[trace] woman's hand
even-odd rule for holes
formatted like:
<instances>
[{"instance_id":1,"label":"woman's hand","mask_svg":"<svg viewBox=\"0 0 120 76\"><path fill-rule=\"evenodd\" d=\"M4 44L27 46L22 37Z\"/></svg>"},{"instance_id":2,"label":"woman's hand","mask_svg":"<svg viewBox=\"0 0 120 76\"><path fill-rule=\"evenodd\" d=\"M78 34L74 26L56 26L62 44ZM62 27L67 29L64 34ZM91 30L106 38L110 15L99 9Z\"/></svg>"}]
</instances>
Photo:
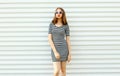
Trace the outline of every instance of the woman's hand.
<instances>
[{"instance_id":1,"label":"woman's hand","mask_svg":"<svg viewBox=\"0 0 120 76\"><path fill-rule=\"evenodd\" d=\"M71 54L68 55L68 60L66 61L70 62L71 60Z\"/></svg>"},{"instance_id":2,"label":"woman's hand","mask_svg":"<svg viewBox=\"0 0 120 76\"><path fill-rule=\"evenodd\" d=\"M55 56L58 61L60 58L60 54L57 52L55 52Z\"/></svg>"}]
</instances>

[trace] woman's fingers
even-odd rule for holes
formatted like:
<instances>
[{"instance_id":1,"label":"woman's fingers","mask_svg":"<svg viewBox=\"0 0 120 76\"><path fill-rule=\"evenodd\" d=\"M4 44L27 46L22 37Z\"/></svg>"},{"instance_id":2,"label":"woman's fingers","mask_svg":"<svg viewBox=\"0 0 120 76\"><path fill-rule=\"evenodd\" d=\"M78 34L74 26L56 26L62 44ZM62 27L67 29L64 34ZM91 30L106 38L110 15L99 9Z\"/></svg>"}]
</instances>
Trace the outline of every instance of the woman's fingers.
<instances>
[{"instance_id":1,"label":"woman's fingers","mask_svg":"<svg viewBox=\"0 0 120 76\"><path fill-rule=\"evenodd\" d=\"M59 53L55 53L56 60L57 58L59 61L60 57L60 54Z\"/></svg>"},{"instance_id":2,"label":"woman's fingers","mask_svg":"<svg viewBox=\"0 0 120 76\"><path fill-rule=\"evenodd\" d=\"M68 62L72 61L71 60L71 55L68 55Z\"/></svg>"}]
</instances>

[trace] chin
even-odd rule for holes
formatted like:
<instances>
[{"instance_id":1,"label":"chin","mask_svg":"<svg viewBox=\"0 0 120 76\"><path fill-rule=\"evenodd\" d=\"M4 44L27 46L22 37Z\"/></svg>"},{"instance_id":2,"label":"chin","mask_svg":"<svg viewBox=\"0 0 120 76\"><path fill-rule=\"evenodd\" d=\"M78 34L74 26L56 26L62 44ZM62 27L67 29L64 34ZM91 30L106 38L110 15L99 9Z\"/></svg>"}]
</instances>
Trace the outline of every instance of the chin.
<instances>
[{"instance_id":1,"label":"chin","mask_svg":"<svg viewBox=\"0 0 120 76\"><path fill-rule=\"evenodd\" d=\"M56 18L60 18L62 17L58 17Z\"/></svg>"}]
</instances>

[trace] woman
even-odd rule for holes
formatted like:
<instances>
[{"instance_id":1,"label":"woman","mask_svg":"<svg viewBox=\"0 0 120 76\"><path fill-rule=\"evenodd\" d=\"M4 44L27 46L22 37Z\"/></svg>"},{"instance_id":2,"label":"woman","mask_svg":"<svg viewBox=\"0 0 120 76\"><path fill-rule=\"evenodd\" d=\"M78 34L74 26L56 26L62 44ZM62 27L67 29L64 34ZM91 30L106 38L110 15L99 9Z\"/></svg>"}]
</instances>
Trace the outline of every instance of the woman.
<instances>
[{"instance_id":1,"label":"woman","mask_svg":"<svg viewBox=\"0 0 120 76\"><path fill-rule=\"evenodd\" d=\"M57 7L59 8L56 8L54 17L52 21L49 26L48 37L49 42L51 47L51 55L53 63L54 69L54 76L59 76L59 75L61 71L62 76L66 76L66 61L70 62L71 58L71 53L70 38L70 31L66 18L65 12L63 8Z\"/></svg>"}]
</instances>

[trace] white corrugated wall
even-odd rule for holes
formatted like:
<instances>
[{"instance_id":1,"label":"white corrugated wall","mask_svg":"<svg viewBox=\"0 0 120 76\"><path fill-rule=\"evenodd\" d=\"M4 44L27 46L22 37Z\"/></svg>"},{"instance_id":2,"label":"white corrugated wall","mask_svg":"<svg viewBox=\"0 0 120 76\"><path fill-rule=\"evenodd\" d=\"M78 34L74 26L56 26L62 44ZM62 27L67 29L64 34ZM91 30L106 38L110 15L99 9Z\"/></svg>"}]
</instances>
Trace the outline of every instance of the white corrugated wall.
<instances>
[{"instance_id":1,"label":"white corrugated wall","mask_svg":"<svg viewBox=\"0 0 120 76\"><path fill-rule=\"evenodd\" d=\"M65 0L0 0L0 76L52 76L53 71L53 67L50 54L50 47L49 45L47 35L48 37L48 26L54 15L53 13L54 13L56 7L62 7L65 9L67 16L68 22L70 27L72 52L72 60L70 64L67 64L67 76L120 76L120 0Z\"/></svg>"}]
</instances>

